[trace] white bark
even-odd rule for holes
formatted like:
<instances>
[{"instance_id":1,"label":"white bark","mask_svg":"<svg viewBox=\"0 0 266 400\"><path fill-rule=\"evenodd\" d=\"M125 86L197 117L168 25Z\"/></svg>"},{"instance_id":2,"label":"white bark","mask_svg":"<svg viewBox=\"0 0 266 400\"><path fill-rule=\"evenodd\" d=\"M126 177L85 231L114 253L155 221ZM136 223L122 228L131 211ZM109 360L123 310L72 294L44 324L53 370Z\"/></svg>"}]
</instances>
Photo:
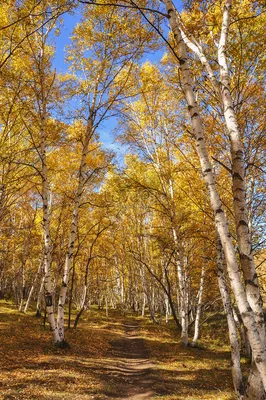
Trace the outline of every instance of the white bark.
<instances>
[{"instance_id":1,"label":"white bark","mask_svg":"<svg viewBox=\"0 0 266 400\"><path fill-rule=\"evenodd\" d=\"M230 90L230 81L229 72L226 54L230 21L230 13L232 5L232 0L226 0L224 8L223 19L220 40L218 48L218 60L220 68L221 93L224 112L224 117L229 134L231 143L233 186L234 206L237 237L240 254L240 260L245 282L248 301L254 313L259 333L264 344L266 344L265 337L265 332L263 308L262 300L260 295L257 276L252 249L248 217L248 209L246 201L246 195L247 191L245 181L244 148L241 137L234 108L233 101Z\"/></svg>"},{"instance_id":2,"label":"white bark","mask_svg":"<svg viewBox=\"0 0 266 400\"><path fill-rule=\"evenodd\" d=\"M22 312L22 310L24 302L26 287L25 271L25 267L26 259L24 263L23 261L22 268L22 287L20 303L19 308L19 312Z\"/></svg>"},{"instance_id":3,"label":"white bark","mask_svg":"<svg viewBox=\"0 0 266 400\"><path fill-rule=\"evenodd\" d=\"M226 53L230 22L230 16L232 4L232 0L226 0L224 9L221 34L218 49L218 60L220 68L221 93L224 112L224 116L231 143L232 169L234 207L237 237L240 255L240 260L246 287L247 298L250 306L254 313L258 331L262 342L266 346L266 340L264 320L263 305L260 294L257 276L252 249L250 229L249 230L248 209L246 199L247 191L245 181L244 148L242 142L230 89L230 79ZM262 386L259 382L259 374L257 373L255 364L253 362L248 382L248 399L256 394L256 398L261 398L263 394Z\"/></svg>"},{"instance_id":4,"label":"white bark","mask_svg":"<svg viewBox=\"0 0 266 400\"><path fill-rule=\"evenodd\" d=\"M244 399L247 400L265 400L266 396L263 387L260 374L258 370L254 361L252 361L250 371L248 378L248 382L247 382L245 395Z\"/></svg>"},{"instance_id":5,"label":"white bark","mask_svg":"<svg viewBox=\"0 0 266 400\"><path fill-rule=\"evenodd\" d=\"M43 259L44 271L44 281L45 299L47 316L50 327L53 334L54 341L57 345L59 338L57 326L54 314L53 299L53 293L51 275L51 246L50 227L49 198L49 191L48 176L46 154L46 133L47 111L47 97L44 70L44 43L42 43L42 47L40 51L40 62L39 66L40 74L40 83L41 95L39 100L41 105L40 116L40 129L41 139L40 152L41 164L42 186L43 220L44 251Z\"/></svg>"},{"instance_id":6,"label":"white bark","mask_svg":"<svg viewBox=\"0 0 266 400\"><path fill-rule=\"evenodd\" d=\"M218 279L219 289L220 291L224 308L226 314L228 327L231 350L232 374L234 387L238 397L238 399L243 399L244 391L243 379L242 374L240 360L240 356L238 338L236 326L234 319L232 306L230 296L228 292L223 266L223 257L222 246L219 238L217 241L217 257Z\"/></svg>"},{"instance_id":7,"label":"white bark","mask_svg":"<svg viewBox=\"0 0 266 400\"><path fill-rule=\"evenodd\" d=\"M170 25L173 32L176 45L175 50L177 54L179 63L182 86L187 103L193 129L193 133L196 143L196 147L200 162L204 179L209 192L211 206L215 216L216 227L221 240L225 256L231 285L243 322L247 329L248 335L256 365L260 373L264 388L266 388L266 353L264 341L262 342L254 316L247 299L247 295L243 286L235 252L227 221L217 189L215 179L207 150L203 133L203 129L193 89L191 75L189 70L187 50L184 42L182 38L174 6L172 0L163 0L169 16Z\"/></svg>"},{"instance_id":8,"label":"white bark","mask_svg":"<svg viewBox=\"0 0 266 400\"><path fill-rule=\"evenodd\" d=\"M247 336L244 327L240 324L242 324L239 318L235 309L235 307L233 307L233 314L235 323L240 335L241 339L241 350L245 356L250 357L251 355L251 351Z\"/></svg>"},{"instance_id":9,"label":"white bark","mask_svg":"<svg viewBox=\"0 0 266 400\"><path fill-rule=\"evenodd\" d=\"M42 188L43 210L43 223L44 245L44 257L43 261L44 265L44 281L45 299L47 316L50 327L53 334L54 342L57 344L59 341L59 336L56 322L54 314L53 299L53 293L51 275L51 249L50 226L50 217L48 207L48 179L47 175L46 152L46 136L44 126L45 128L45 112L42 116L41 147L40 153L42 165Z\"/></svg>"},{"instance_id":10,"label":"white bark","mask_svg":"<svg viewBox=\"0 0 266 400\"><path fill-rule=\"evenodd\" d=\"M230 90L230 81L229 70L226 56L226 52L230 22L230 13L232 4L232 0L227 0L224 7L222 27L218 49L218 60L220 68L220 75L221 89L217 79L199 43L193 43L183 31L181 31L182 36L187 46L197 55L205 69L216 93L223 106L225 122L229 134L231 146L234 207L238 245L240 252L240 260L246 287L247 299L254 313L260 335L265 344L266 342L262 299L260 294L251 241L251 235L246 198L247 190L245 180L244 150L238 125L233 101Z\"/></svg>"},{"instance_id":11,"label":"white bark","mask_svg":"<svg viewBox=\"0 0 266 400\"><path fill-rule=\"evenodd\" d=\"M24 308L24 312L27 313L30 302L35 288L39 278L42 271L43 260L40 263L36 274L32 285L30 291Z\"/></svg>"},{"instance_id":12,"label":"white bark","mask_svg":"<svg viewBox=\"0 0 266 400\"><path fill-rule=\"evenodd\" d=\"M181 343L186 346L188 345L188 301L187 294L188 294L184 263L184 257L183 250L180 237L177 226L175 209L174 196L173 184L171 180L169 182L170 195L171 219L173 236L175 245L178 252L177 268L177 272L179 289L179 310L181 325Z\"/></svg>"},{"instance_id":13,"label":"white bark","mask_svg":"<svg viewBox=\"0 0 266 400\"><path fill-rule=\"evenodd\" d=\"M166 325L169 321L169 304L168 297L166 296L164 296L165 308L165 319Z\"/></svg>"},{"instance_id":14,"label":"white bark","mask_svg":"<svg viewBox=\"0 0 266 400\"><path fill-rule=\"evenodd\" d=\"M179 252L177 264L178 281L179 285L179 292L180 302L179 300L180 307L179 311L181 323L181 343L185 346L189 345L188 344L188 311L187 296L187 292L186 281L184 271L183 254L180 250Z\"/></svg>"},{"instance_id":15,"label":"white bark","mask_svg":"<svg viewBox=\"0 0 266 400\"><path fill-rule=\"evenodd\" d=\"M69 277L69 272L73 255L74 248L77 232L79 207L81 200L82 195L86 181L86 169L87 165L86 162L86 158L88 154L89 146L90 141L92 136L93 128L92 118L90 117L88 121L82 152L81 160L79 170L78 185L75 197L69 238L68 248L66 256L65 263L63 278L59 296L58 309L57 323L60 341L60 342L64 342L64 310L66 299L67 289Z\"/></svg>"},{"instance_id":16,"label":"white bark","mask_svg":"<svg viewBox=\"0 0 266 400\"><path fill-rule=\"evenodd\" d=\"M200 285L198 293L198 300L196 314L195 322L194 335L192 342L192 346L195 346L197 342L199 336L199 332L200 320L202 308L202 303L204 287L205 275L206 271L205 260L205 253L204 251L204 256L202 268L201 273Z\"/></svg>"},{"instance_id":17,"label":"white bark","mask_svg":"<svg viewBox=\"0 0 266 400\"><path fill-rule=\"evenodd\" d=\"M108 300L108 298L107 294L106 292L105 299L105 308L106 318L110 317L109 316Z\"/></svg>"},{"instance_id":18,"label":"white bark","mask_svg":"<svg viewBox=\"0 0 266 400\"><path fill-rule=\"evenodd\" d=\"M193 52L197 55L205 69L210 80L212 84L214 90L217 96L220 98L220 89L219 84L210 64L207 59L206 55L205 55L203 50L199 43L193 43L193 41L189 39L189 38L183 29L180 29L180 32L186 46Z\"/></svg>"},{"instance_id":19,"label":"white bark","mask_svg":"<svg viewBox=\"0 0 266 400\"><path fill-rule=\"evenodd\" d=\"M144 319L145 314L146 300L146 296L144 291L143 290L142 297L142 308L141 315Z\"/></svg>"},{"instance_id":20,"label":"white bark","mask_svg":"<svg viewBox=\"0 0 266 400\"><path fill-rule=\"evenodd\" d=\"M44 281L45 277L44 276L41 282L41 285L39 290L37 298L36 311L36 316L39 317L41 316L41 305L43 293L44 287Z\"/></svg>"}]
</instances>

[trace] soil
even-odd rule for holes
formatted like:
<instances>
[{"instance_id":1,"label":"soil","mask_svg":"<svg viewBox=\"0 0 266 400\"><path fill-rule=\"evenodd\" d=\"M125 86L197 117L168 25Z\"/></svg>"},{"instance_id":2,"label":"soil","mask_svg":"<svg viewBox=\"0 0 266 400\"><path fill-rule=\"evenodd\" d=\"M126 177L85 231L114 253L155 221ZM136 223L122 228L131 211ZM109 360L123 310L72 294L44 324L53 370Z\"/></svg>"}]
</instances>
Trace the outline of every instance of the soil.
<instances>
[{"instance_id":1,"label":"soil","mask_svg":"<svg viewBox=\"0 0 266 400\"><path fill-rule=\"evenodd\" d=\"M112 347L109 352L112 362L109 366L109 371L105 378L106 380L106 386L114 388L108 394L110 398L125 400L125 399L140 400L152 399L156 393L155 392L153 387L155 382L154 370L155 364L150 361L148 351L145 345L145 341L139 336L139 329L137 323L125 324L124 325L125 336L111 342Z\"/></svg>"}]
</instances>

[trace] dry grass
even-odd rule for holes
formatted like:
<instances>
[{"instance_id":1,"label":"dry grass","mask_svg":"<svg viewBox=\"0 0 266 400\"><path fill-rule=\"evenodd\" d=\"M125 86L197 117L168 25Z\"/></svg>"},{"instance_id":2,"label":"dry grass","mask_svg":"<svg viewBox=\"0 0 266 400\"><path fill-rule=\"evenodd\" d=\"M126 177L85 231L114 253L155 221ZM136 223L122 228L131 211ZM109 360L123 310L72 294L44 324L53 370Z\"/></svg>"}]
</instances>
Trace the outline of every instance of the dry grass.
<instances>
[{"instance_id":1,"label":"dry grass","mask_svg":"<svg viewBox=\"0 0 266 400\"><path fill-rule=\"evenodd\" d=\"M213 399L226 400L231 400L236 398L234 394L231 375L229 347L223 342L221 337L215 337L214 330L211 339L209 330L205 329L205 340L200 340L200 348L184 348L179 343L179 338L173 325L163 325L155 327L149 323L142 324L142 335L146 339L152 359L156 360L156 370L159 370L160 380L159 385L164 388L166 394L158 397L165 400L189 399L190 400L209 400ZM221 326L220 335L224 329ZM221 346L216 346L219 341Z\"/></svg>"},{"instance_id":2,"label":"dry grass","mask_svg":"<svg viewBox=\"0 0 266 400\"><path fill-rule=\"evenodd\" d=\"M10 399L14 400L27 399L51 400L68 399L79 400L96 399L97 394L104 390L104 383L101 379L101 360L105 357L109 347L109 341L119 335L119 330L115 329L111 332L104 318L99 319L99 323L92 317L90 324L83 322L77 330L68 330L66 334L72 348L66 350L56 349L51 340L51 335L48 329L41 326L42 321L31 315L19 314L12 305L2 303L0 315L0 368L1 372L0 393L0 399Z\"/></svg>"},{"instance_id":3,"label":"dry grass","mask_svg":"<svg viewBox=\"0 0 266 400\"><path fill-rule=\"evenodd\" d=\"M107 319L102 312L92 311L86 315L86 320L82 322L77 330L66 330L66 336L72 348L66 350L56 349L53 345L48 328L41 325L42 321L31 314L27 315L21 314L10 304L1 301L0 308L0 367L1 371L0 390L0 400L8 399L17 400L23 399L56 400L88 400L93 399L100 400L120 398L116 390L117 380L113 378L112 371L117 361L111 351L112 341L118 341L124 336L122 324L125 319L114 313L112 318ZM178 336L172 326L154 326L149 321L134 317L128 316L127 321L137 321L140 325L140 332L149 351L151 362L156 366L152 372L152 388L156 394L155 398L167 400L188 399L193 400L228 399L234 399L231 377L230 364L230 355L228 349L221 340L222 346L217 343L217 338L208 339L209 332L205 332L207 340L200 343L209 349L182 348L178 343Z\"/></svg>"}]
</instances>

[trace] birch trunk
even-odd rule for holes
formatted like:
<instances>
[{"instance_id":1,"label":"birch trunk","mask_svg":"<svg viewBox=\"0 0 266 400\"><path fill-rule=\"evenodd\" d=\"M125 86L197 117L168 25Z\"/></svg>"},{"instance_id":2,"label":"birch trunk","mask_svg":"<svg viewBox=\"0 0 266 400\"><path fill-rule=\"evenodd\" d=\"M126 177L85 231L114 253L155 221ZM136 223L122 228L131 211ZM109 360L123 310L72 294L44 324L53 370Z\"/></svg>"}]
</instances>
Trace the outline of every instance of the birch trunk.
<instances>
[{"instance_id":1,"label":"birch trunk","mask_svg":"<svg viewBox=\"0 0 266 400\"><path fill-rule=\"evenodd\" d=\"M196 313L195 324L194 335L192 343L193 348L195 346L196 346L197 341L199 336L199 332L200 320L202 308L202 303L204 287L205 275L206 268L205 267L205 256L204 258L201 274L200 285L198 295L198 300Z\"/></svg>"},{"instance_id":2,"label":"birch trunk","mask_svg":"<svg viewBox=\"0 0 266 400\"><path fill-rule=\"evenodd\" d=\"M59 338L57 326L54 314L53 297L53 292L51 276L51 245L50 228L49 197L49 190L48 175L46 155L46 133L47 111L47 91L45 77L44 56L45 40L43 37L40 50L40 63L38 65L40 76L40 84L41 94L39 95L36 87L36 95L40 104L40 132L41 138L40 151L42 183L42 196L43 218L43 224L44 252L43 256L44 274L44 286L46 310L48 320L55 344L58 344Z\"/></svg>"},{"instance_id":3,"label":"birch trunk","mask_svg":"<svg viewBox=\"0 0 266 400\"><path fill-rule=\"evenodd\" d=\"M231 285L243 322L247 329L248 335L256 365L260 373L264 388L266 388L266 354L265 345L259 333L259 327L256 322L253 311L250 307L244 287L242 283L235 252L227 221L217 189L215 179L206 146L198 107L193 89L191 75L188 64L188 57L186 47L181 35L174 5L171 0L163 0L169 17L170 26L173 33L176 46L175 49L179 63L181 80L184 93L187 103L192 125L193 133L196 143L196 147L204 179L209 192L211 206L214 213L216 227L221 240L225 256Z\"/></svg>"},{"instance_id":4,"label":"birch trunk","mask_svg":"<svg viewBox=\"0 0 266 400\"><path fill-rule=\"evenodd\" d=\"M223 252L221 243L220 239L217 239L217 252L218 284L222 299L224 310L226 314L229 334L229 338L231 349L232 374L234 387L238 397L238 399L243 399L244 391L245 393L242 374L240 360L240 356L238 339L236 325L234 319L233 310L230 297L228 291L223 268Z\"/></svg>"},{"instance_id":5,"label":"birch trunk","mask_svg":"<svg viewBox=\"0 0 266 400\"><path fill-rule=\"evenodd\" d=\"M264 344L266 344L265 337L265 332L263 308L262 300L260 294L257 275L253 256L248 216L248 209L246 201L247 190L245 180L244 149L237 121L230 89L230 81L228 65L226 55L227 46L230 21L230 15L232 4L232 0L227 0L224 7L223 19L220 40L218 48L218 60L220 68L221 94L222 99L224 116L231 143L232 171L234 207L237 239L240 255L240 261L244 277L248 301L254 313L259 333Z\"/></svg>"},{"instance_id":6,"label":"birch trunk","mask_svg":"<svg viewBox=\"0 0 266 400\"><path fill-rule=\"evenodd\" d=\"M146 296L144 291L143 290L142 297L142 308L141 315L144 319L145 314L146 300Z\"/></svg>"},{"instance_id":7,"label":"birch trunk","mask_svg":"<svg viewBox=\"0 0 266 400\"><path fill-rule=\"evenodd\" d=\"M50 226L50 218L48 206L48 198L49 194L48 189L48 179L46 157L46 134L45 130L46 114L46 107L44 103L44 108L41 117L41 145L40 154L42 165L42 189L43 211L43 224L44 246L44 254L43 258L44 272L44 284L45 298L47 318L52 332L55 344L58 344L60 340L59 336L56 322L54 314L53 299L53 295L51 275L51 249Z\"/></svg>"},{"instance_id":8,"label":"birch trunk","mask_svg":"<svg viewBox=\"0 0 266 400\"><path fill-rule=\"evenodd\" d=\"M186 295L187 292L186 287L186 282L184 274L184 269L183 256L184 255L179 253L179 259L177 262L177 267L179 284L180 308L181 331L181 343L185 346L189 345L188 344L188 311Z\"/></svg>"},{"instance_id":9,"label":"birch trunk","mask_svg":"<svg viewBox=\"0 0 266 400\"><path fill-rule=\"evenodd\" d=\"M41 305L43 293L44 287L44 278L45 280L44 276L41 282L41 285L39 290L37 298L36 311L36 317L41 317Z\"/></svg>"},{"instance_id":10,"label":"birch trunk","mask_svg":"<svg viewBox=\"0 0 266 400\"><path fill-rule=\"evenodd\" d=\"M248 216L248 209L246 201L247 190L245 180L244 147L242 142L230 89L230 79L226 53L230 22L230 16L232 4L232 0L227 0L224 7L221 35L218 50L218 60L220 68L221 94L224 112L224 116L231 143L232 173L232 186L234 202L234 208L237 238L238 245L240 256L240 261L243 273L248 302L254 313L258 331L262 342L265 346L266 342L263 307L262 299L260 294L258 280L254 262ZM249 379L248 378L247 398L253 398L262 399L264 396L262 385L259 379L259 375L254 361L251 368Z\"/></svg>"},{"instance_id":11,"label":"birch trunk","mask_svg":"<svg viewBox=\"0 0 266 400\"><path fill-rule=\"evenodd\" d=\"M26 286L25 271L25 262L27 261L23 262L22 267L22 284L21 297L19 307L19 312L22 312L22 310L24 302L26 292L26 288L25 284Z\"/></svg>"},{"instance_id":12,"label":"birch trunk","mask_svg":"<svg viewBox=\"0 0 266 400\"><path fill-rule=\"evenodd\" d=\"M232 4L232 0L227 0L224 7L222 26L218 50L218 61L220 69L220 85L200 45L192 42L182 30L182 36L188 47L198 56L208 75L217 96L222 103L225 122L229 134L231 146L232 170L232 183L237 240L240 254L240 261L246 288L247 298L251 308L253 310L261 338L266 343L263 309L263 305L260 293L252 249L251 236L251 231L247 201L247 189L245 181L244 148L241 137L234 108L234 104L230 89L230 80L229 71L226 54L230 21L230 15Z\"/></svg>"},{"instance_id":13,"label":"birch trunk","mask_svg":"<svg viewBox=\"0 0 266 400\"><path fill-rule=\"evenodd\" d=\"M68 311L68 328L71 328L71 316L72 308L73 298L73 294L75 278L75 262L73 262L73 268L72 273L71 284L69 296Z\"/></svg>"},{"instance_id":14,"label":"birch trunk","mask_svg":"<svg viewBox=\"0 0 266 400\"><path fill-rule=\"evenodd\" d=\"M244 399L247 400L265 400L266 398L265 392L262 383L261 377L259 372L253 359L252 361L250 371L248 378L248 381L246 387L246 391Z\"/></svg>"},{"instance_id":15,"label":"birch trunk","mask_svg":"<svg viewBox=\"0 0 266 400\"><path fill-rule=\"evenodd\" d=\"M233 311L234 319L235 323L240 335L241 341L241 350L246 357L250 357L251 355L251 351L247 336L244 327L242 326L242 322L241 322L235 309L235 307L233 307Z\"/></svg>"},{"instance_id":16,"label":"birch trunk","mask_svg":"<svg viewBox=\"0 0 266 400\"><path fill-rule=\"evenodd\" d=\"M181 323L181 342L184 346L188 346L188 312L187 289L186 278L185 274L184 261L184 257L183 250L180 237L177 226L176 219L173 184L171 180L169 182L170 196L170 200L172 229L174 241L176 248L178 252L177 269L178 282L179 286L179 311Z\"/></svg>"},{"instance_id":17,"label":"birch trunk","mask_svg":"<svg viewBox=\"0 0 266 400\"><path fill-rule=\"evenodd\" d=\"M105 310L106 318L110 317L109 316L109 312L108 301L108 297L106 293L105 298Z\"/></svg>"},{"instance_id":18,"label":"birch trunk","mask_svg":"<svg viewBox=\"0 0 266 400\"><path fill-rule=\"evenodd\" d=\"M38 270L36 274L32 285L24 308L24 313L27 313L30 302L35 288L39 278L42 271L42 260L39 265Z\"/></svg>"},{"instance_id":19,"label":"birch trunk","mask_svg":"<svg viewBox=\"0 0 266 400\"><path fill-rule=\"evenodd\" d=\"M89 145L92 135L93 129L93 125L91 116L90 116L87 127L85 140L83 146L78 179L78 187L76 193L72 215L71 227L70 231L68 247L65 262L64 272L59 297L57 322L60 342L63 344L66 344L64 336L64 310L65 306L70 267L73 256L74 247L77 233L79 207L82 195L86 181L86 158L88 153Z\"/></svg>"},{"instance_id":20,"label":"birch trunk","mask_svg":"<svg viewBox=\"0 0 266 400\"><path fill-rule=\"evenodd\" d=\"M169 302L167 296L164 297L165 307L165 321L167 325L169 321Z\"/></svg>"}]
</instances>

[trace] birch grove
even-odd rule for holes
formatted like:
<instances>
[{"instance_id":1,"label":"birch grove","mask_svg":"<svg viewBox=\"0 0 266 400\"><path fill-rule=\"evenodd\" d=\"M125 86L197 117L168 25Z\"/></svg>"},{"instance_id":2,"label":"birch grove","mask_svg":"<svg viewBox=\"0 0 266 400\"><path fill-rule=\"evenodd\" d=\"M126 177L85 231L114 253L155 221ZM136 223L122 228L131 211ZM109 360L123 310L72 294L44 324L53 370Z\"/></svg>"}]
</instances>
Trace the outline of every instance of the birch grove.
<instances>
[{"instance_id":1,"label":"birch grove","mask_svg":"<svg viewBox=\"0 0 266 400\"><path fill-rule=\"evenodd\" d=\"M9 301L30 319L35 312L45 332L48 324L54 345L69 351L73 326L77 338L91 312L97 310L108 320L116 313L124 318L131 313L145 321L149 319L161 329L172 329L184 351L195 352L208 328L211 336L219 335L219 327L226 327L229 336L223 338L225 348L231 351L232 380L237 399L264 399L266 390L265 305L265 192L265 58L262 53L266 46L263 28L266 21L264 6L256 1L224 1L175 2L171 0L107 2L65 1L30 2L26 1L3 5L0 12L0 214L0 301ZM58 57L61 38L65 40L64 61ZM65 38L67 26L68 17L74 29ZM243 368L243 354L250 362Z\"/></svg>"}]
</instances>

